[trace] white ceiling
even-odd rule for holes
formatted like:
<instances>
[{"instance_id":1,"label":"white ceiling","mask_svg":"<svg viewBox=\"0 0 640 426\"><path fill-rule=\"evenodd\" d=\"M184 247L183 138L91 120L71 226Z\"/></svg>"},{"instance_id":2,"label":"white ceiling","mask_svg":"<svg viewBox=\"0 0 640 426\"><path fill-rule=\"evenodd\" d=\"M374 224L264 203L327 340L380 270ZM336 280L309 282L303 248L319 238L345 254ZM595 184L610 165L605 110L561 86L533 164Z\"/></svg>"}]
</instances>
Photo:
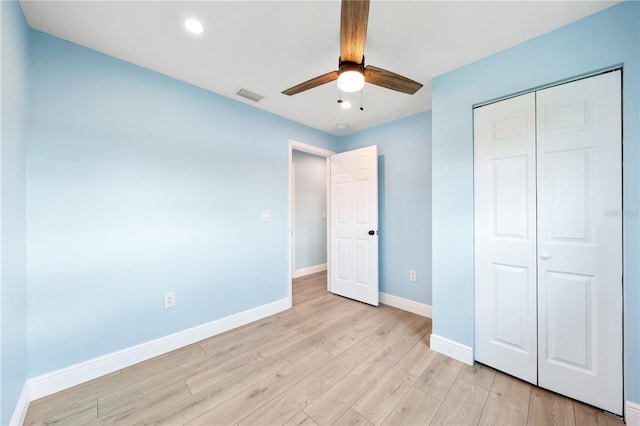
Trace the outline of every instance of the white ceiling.
<instances>
[{"instance_id":1,"label":"white ceiling","mask_svg":"<svg viewBox=\"0 0 640 426\"><path fill-rule=\"evenodd\" d=\"M301 82L336 69L339 55L340 1L42 1L22 0L21 4L29 25L39 30L192 84L336 135L357 131L431 108L431 78L439 75L614 5L620 1L371 1L365 52L366 63L401 74L424 84L423 88L412 96L366 84L364 91L364 111L360 111L360 93L344 95L354 106L349 110L342 110L337 103L338 91L334 82L291 97L282 95L281 91ZM183 20L194 16L205 25L205 33L195 37L184 29ZM241 87L267 96L257 104L234 94ZM348 123L348 130L337 130L337 123Z\"/></svg>"}]
</instances>

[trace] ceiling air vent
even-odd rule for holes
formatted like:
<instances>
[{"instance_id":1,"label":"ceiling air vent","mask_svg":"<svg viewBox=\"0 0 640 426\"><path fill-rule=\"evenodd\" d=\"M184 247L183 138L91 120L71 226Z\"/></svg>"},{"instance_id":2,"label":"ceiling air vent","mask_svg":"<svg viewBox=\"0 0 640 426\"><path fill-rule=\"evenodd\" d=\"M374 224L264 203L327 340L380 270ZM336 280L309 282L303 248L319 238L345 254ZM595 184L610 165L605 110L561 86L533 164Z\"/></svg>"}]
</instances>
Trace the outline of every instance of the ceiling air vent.
<instances>
[{"instance_id":1,"label":"ceiling air vent","mask_svg":"<svg viewBox=\"0 0 640 426\"><path fill-rule=\"evenodd\" d=\"M255 102L260 102L263 98L264 100L264 96L243 88L241 88L235 93L238 95L242 97L246 98Z\"/></svg>"}]
</instances>

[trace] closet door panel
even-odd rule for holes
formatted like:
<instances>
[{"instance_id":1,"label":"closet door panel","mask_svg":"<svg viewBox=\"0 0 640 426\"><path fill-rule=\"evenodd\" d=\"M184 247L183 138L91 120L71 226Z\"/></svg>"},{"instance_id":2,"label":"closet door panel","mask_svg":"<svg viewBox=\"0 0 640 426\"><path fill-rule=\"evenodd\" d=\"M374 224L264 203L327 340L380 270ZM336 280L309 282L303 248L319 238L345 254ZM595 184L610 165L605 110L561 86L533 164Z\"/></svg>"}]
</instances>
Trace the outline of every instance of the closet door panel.
<instances>
[{"instance_id":1,"label":"closet door panel","mask_svg":"<svg viewBox=\"0 0 640 426\"><path fill-rule=\"evenodd\" d=\"M532 383L536 382L536 303L535 160L535 94L528 94L475 109L475 226L476 328L475 359Z\"/></svg>"},{"instance_id":2,"label":"closet door panel","mask_svg":"<svg viewBox=\"0 0 640 426\"><path fill-rule=\"evenodd\" d=\"M622 213L621 148L621 97L620 72L616 71L542 90L537 92L537 145L538 213L538 352L538 378L541 386L618 414L622 414Z\"/></svg>"}]
</instances>

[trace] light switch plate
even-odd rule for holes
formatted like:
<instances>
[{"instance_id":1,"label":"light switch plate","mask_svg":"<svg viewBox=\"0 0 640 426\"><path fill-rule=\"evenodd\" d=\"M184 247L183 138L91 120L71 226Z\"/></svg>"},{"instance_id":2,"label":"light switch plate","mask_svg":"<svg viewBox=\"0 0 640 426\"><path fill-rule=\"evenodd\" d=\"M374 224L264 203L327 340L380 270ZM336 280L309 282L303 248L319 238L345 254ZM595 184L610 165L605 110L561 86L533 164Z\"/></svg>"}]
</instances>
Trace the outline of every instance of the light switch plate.
<instances>
[{"instance_id":1,"label":"light switch plate","mask_svg":"<svg viewBox=\"0 0 640 426\"><path fill-rule=\"evenodd\" d=\"M262 210L261 215L261 220L264 221L271 221L272 219L272 214L270 210Z\"/></svg>"}]
</instances>

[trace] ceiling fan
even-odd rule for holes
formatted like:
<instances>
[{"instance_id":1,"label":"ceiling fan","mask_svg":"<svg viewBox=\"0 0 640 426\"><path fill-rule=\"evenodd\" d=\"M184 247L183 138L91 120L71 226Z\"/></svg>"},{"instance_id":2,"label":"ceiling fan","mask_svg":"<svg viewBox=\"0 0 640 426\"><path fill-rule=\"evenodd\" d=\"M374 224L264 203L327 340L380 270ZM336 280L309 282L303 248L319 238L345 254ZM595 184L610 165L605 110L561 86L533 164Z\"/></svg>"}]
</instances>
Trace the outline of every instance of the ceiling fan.
<instances>
[{"instance_id":1,"label":"ceiling fan","mask_svg":"<svg viewBox=\"0 0 640 426\"><path fill-rule=\"evenodd\" d=\"M400 75L371 65L365 67L364 58L364 51L366 36L370 0L342 0L341 13L340 48L339 67L337 71L333 71L306 81L283 91L283 94L291 96L327 83L336 80L340 90L346 92L353 92L361 90L365 82L403 93L413 94L421 88L422 84Z\"/></svg>"}]
</instances>

